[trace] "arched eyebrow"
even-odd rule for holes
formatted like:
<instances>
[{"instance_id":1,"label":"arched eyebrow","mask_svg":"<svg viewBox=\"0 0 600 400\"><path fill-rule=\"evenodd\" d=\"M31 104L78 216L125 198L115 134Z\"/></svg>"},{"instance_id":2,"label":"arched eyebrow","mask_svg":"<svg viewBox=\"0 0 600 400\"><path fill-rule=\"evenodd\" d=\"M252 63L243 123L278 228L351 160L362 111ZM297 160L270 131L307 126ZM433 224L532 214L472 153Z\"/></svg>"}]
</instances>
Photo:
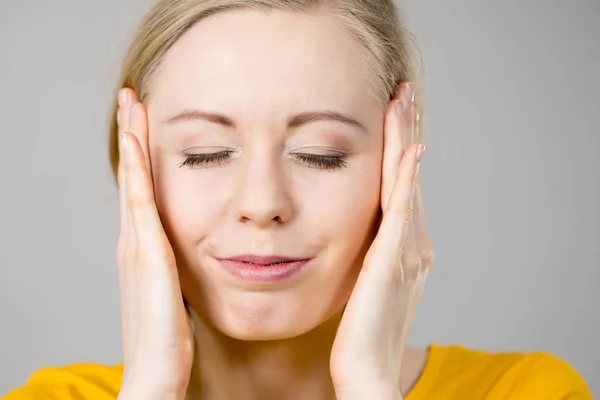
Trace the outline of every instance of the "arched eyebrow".
<instances>
[{"instance_id":1,"label":"arched eyebrow","mask_svg":"<svg viewBox=\"0 0 600 400\"><path fill-rule=\"evenodd\" d=\"M304 112L291 116L286 123L289 129L299 127L315 121L334 121L342 123L358 129L364 133L368 132L365 126L356 119L348 116L336 111L328 110L317 110ZM163 125L170 125L183 122L197 120L203 120L221 125L230 128L236 128L235 122L230 118L224 115L195 109L187 109L163 121Z\"/></svg>"}]
</instances>

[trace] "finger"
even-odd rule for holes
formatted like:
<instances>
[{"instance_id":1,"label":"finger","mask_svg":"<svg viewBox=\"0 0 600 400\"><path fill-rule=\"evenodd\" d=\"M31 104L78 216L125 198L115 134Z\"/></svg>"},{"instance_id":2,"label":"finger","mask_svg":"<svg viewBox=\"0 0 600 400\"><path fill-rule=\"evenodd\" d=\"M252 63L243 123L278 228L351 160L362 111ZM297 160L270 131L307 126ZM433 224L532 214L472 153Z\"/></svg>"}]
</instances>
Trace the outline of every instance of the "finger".
<instances>
[{"instance_id":1,"label":"finger","mask_svg":"<svg viewBox=\"0 0 600 400\"><path fill-rule=\"evenodd\" d=\"M146 167L144 157L141 146L135 135L126 131L123 135L125 145L124 152L126 153L127 195L127 206L133 222L133 227L137 236L139 247L143 246L149 249L164 245L164 231L157 211L152 184L148 169Z\"/></svg>"},{"instance_id":2,"label":"finger","mask_svg":"<svg viewBox=\"0 0 600 400\"><path fill-rule=\"evenodd\" d=\"M421 259L423 269L427 271L433 263L435 257L432 244L426 228L426 222L424 213L423 202L421 191L421 186L417 185L415 192L413 220L415 236Z\"/></svg>"},{"instance_id":3,"label":"finger","mask_svg":"<svg viewBox=\"0 0 600 400\"><path fill-rule=\"evenodd\" d=\"M384 145L382 169L381 206L384 213L389 202L389 198L397 175L398 169L402 156L403 145L402 136L402 120L406 108L404 99L402 97L402 89L406 84L399 85L400 97L389 102L384 125Z\"/></svg>"},{"instance_id":4,"label":"finger","mask_svg":"<svg viewBox=\"0 0 600 400\"><path fill-rule=\"evenodd\" d=\"M122 230L124 237L124 248L123 261L125 265L130 265L134 262L137 249L137 239L135 231L133 227L133 222L127 199L127 182L126 153L123 146L120 150L120 165L122 169L123 183L123 189L120 193L121 210L122 216L121 220ZM130 110L133 103L135 94L130 88L122 88L119 92L119 109L117 114L119 123L119 144L122 145L122 138L124 133L130 130L131 121L130 120Z\"/></svg>"},{"instance_id":5,"label":"finger","mask_svg":"<svg viewBox=\"0 0 600 400\"><path fill-rule=\"evenodd\" d=\"M423 257L423 250L420 243L417 229L418 223L416 216L418 207L417 191L415 188L414 203L414 209L405 243L405 250L402 259L402 282L410 282L410 285L402 285L399 291L406 293L401 297L405 300L399 315L400 325L403 332L401 336L402 340L399 351L403 352L415 316L427 276L428 271L426 261Z\"/></svg>"},{"instance_id":6,"label":"finger","mask_svg":"<svg viewBox=\"0 0 600 400\"><path fill-rule=\"evenodd\" d=\"M131 254L135 252L134 246L135 242L131 219L128 211L127 200L127 177L125 165L125 155L122 142L121 135L128 127L128 121L127 117L128 113L124 115L123 109L127 110L127 93L120 89L118 96L119 106L117 113L119 152L118 174L117 178L119 191L120 223L120 234L117 247L117 253L120 301L120 310L122 329L122 341L125 351L130 348L129 337L131 327L130 322L132 319L132 308L128 303L127 294L131 289L130 272L130 262Z\"/></svg>"},{"instance_id":7,"label":"finger","mask_svg":"<svg viewBox=\"0 0 600 400\"><path fill-rule=\"evenodd\" d=\"M400 338L398 345L398 352L400 363L410 333L423 290L426 279L426 273L420 275L417 279L407 284L401 286L398 291L398 296L402 301L396 315L397 320L396 321L397 331L401 331Z\"/></svg>"},{"instance_id":8,"label":"finger","mask_svg":"<svg viewBox=\"0 0 600 400\"><path fill-rule=\"evenodd\" d=\"M400 89L397 92L398 98L395 102L396 108L396 115L390 117L389 123L386 123L386 128L384 132L384 163L382 175L382 209L385 213L389 200L398 172L398 168L406 149L415 142L415 131L416 127L415 120L416 112L417 108L414 102L414 85L409 82L405 82L400 85Z\"/></svg>"},{"instance_id":9,"label":"finger","mask_svg":"<svg viewBox=\"0 0 600 400\"><path fill-rule=\"evenodd\" d=\"M128 216L126 204L126 177L124 157L121 144L121 134L129 128L129 121L128 119L129 113L124 111L128 110L128 105L130 101L128 97L128 92L124 89L120 89L118 95L119 107L117 111L118 132L119 150L118 179L119 191L120 217L121 217L121 235L126 238L129 218Z\"/></svg>"},{"instance_id":10,"label":"finger","mask_svg":"<svg viewBox=\"0 0 600 400\"><path fill-rule=\"evenodd\" d=\"M425 147L418 143L411 146L406 152L399 168L399 172L395 182L387 209L384 215L380 229L375 240L378 250L376 251L377 257L382 257L382 261L395 259L398 260L403 251L410 220L413 213L413 203L415 183L415 179L419 164L417 156L420 147ZM389 262L384 262L384 264L389 264Z\"/></svg>"},{"instance_id":11,"label":"finger","mask_svg":"<svg viewBox=\"0 0 600 400\"><path fill-rule=\"evenodd\" d=\"M405 239L400 257L401 261L399 267L401 271L397 271L400 275L400 280L403 282L407 280L415 280L420 273L421 265L420 249L419 249L416 236L414 216L414 211L412 217L407 222L406 234ZM413 197L413 204L416 203Z\"/></svg>"},{"instance_id":12,"label":"finger","mask_svg":"<svg viewBox=\"0 0 600 400\"><path fill-rule=\"evenodd\" d=\"M129 126L128 131L134 134L137 138L141 146L144 156L145 164L151 174L149 151L149 141L148 130L147 113L143 104L139 101L135 92L131 89L127 89L132 100L129 112Z\"/></svg>"},{"instance_id":13,"label":"finger","mask_svg":"<svg viewBox=\"0 0 600 400\"><path fill-rule=\"evenodd\" d=\"M396 329L399 338L397 350L398 359L401 360L407 342L423 289L426 277L426 273L421 255L421 250L417 234L417 222L415 216L418 205L415 188L413 197L414 211L408 223L407 232L402 252L399 275L401 286L394 286L397 293L397 298L402 300L398 303L398 308L394 316Z\"/></svg>"},{"instance_id":14,"label":"finger","mask_svg":"<svg viewBox=\"0 0 600 400\"><path fill-rule=\"evenodd\" d=\"M413 83L407 83L404 91L403 89L403 99L407 106L407 115L404 119L403 130L403 137L404 145L407 147L415 143L418 136L416 130L417 130L418 112L415 101L415 91Z\"/></svg>"},{"instance_id":15,"label":"finger","mask_svg":"<svg viewBox=\"0 0 600 400\"><path fill-rule=\"evenodd\" d=\"M403 273L409 275L409 279L415 280L420 273L421 265L421 261L419 244L417 232L417 222L415 218L415 212L418 205L416 194L419 187L419 164L417 164L417 170L415 174L413 183L412 206L412 212L408 221L406 239L404 243L402 255L402 263ZM418 135L419 126L418 123L419 116L418 109L415 103L414 87L410 87L404 94L410 101L410 110L407 114L404 124L404 132L406 132L406 139L410 144L414 143Z\"/></svg>"},{"instance_id":16,"label":"finger","mask_svg":"<svg viewBox=\"0 0 600 400\"><path fill-rule=\"evenodd\" d=\"M124 156L121 143L119 143L119 154L118 175L117 179L118 183L120 216L120 239L119 237L120 252L124 251L123 246L124 245L128 234L130 221L127 208L126 193L127 177L126 173ZM121 142L121 135L119 135L118 141ZM121 253L118 257L122 257Z\"/></svg>"},{"instance_id":17,"label":"finger","mask_svg":"<svg viewBox=\"0 0 600 400\"><path fill-rule=\"evenodd\" d=\"M424 208L422 196L422 189L420 175L418 172L417 175L415 184L414 205L414 209L412 221L414 226L414 232L421 259L423 269L428 269L433 264L434 258L433 248L426 228L426 224L424 212ZM415 140L420 137L420 132L419 113L417 112L415 119L415 124L414 128L415 136Z\"/></svg>"}]
</instances>

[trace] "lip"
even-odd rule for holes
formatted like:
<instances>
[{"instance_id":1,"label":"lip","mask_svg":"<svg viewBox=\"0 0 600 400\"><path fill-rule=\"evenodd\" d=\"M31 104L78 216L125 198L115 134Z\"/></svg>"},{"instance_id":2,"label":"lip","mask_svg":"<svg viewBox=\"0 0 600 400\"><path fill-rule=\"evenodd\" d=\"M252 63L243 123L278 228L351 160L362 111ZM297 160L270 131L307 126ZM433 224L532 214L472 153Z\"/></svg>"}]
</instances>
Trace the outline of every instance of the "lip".
<instances>
[{"instance_id":1,"label":"lip","mask_svg":"<svg viewBox=\"0 0 600 400\"><path fill-rule=\"evenodd\" d=\"M299 258L286 256L274 255L268 255L264 256L248 254L243 255L218 259L221 261L231 261L248 263L253 264L260 265L264 266L279 263L300 261L307 260L307 258Z\"/></svg>"},{"instance_id":2,"label":"lip","mask_svg":"<svg viewBox=\"0 0 600 400\"><path fill-rule=\"evenodd\" d=\"M283 281L291 278L298 273L310 262L311 258L303 259L285 256L272 255L268 256L248 255L240 255L242 256L231 257L222 259L217 258L221 266L232 275L237 278L246 281L257 283L273 283Z\"/></svg>"}]
</instances>

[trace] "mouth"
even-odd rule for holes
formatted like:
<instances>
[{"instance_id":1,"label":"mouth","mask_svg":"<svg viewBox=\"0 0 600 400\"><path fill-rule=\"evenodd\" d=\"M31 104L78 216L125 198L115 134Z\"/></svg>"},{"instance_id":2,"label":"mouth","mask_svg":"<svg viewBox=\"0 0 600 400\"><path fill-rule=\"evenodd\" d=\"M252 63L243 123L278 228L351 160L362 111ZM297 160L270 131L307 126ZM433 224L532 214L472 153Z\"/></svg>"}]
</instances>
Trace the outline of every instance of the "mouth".
<instances>
[{"instance_id":1,"label":"mouth","mask_svg":"<svg viewBox=\"0 0 600 400\"><path fill-rule=\"evenodd\" d=\"M272 255L263 256L257 255L246 254L238 256L219 259L222 261L226 261L241 262L249 264L264 266L272 266L291 263L301 261L305 261L310 258L299 258L286 256Z\"/></svg>"},{"instance_id":2,"label":"mouth","mask_svg":"<svg viewBox=\"0 0 600 400\"><path fill-rule=\"evenodd\" d=\"M309 262L313 258L300 258L285 256L278 256L274 255L270 256L246 255L217 259L223 268L236 278L249 282L260 283L274 283L289 279L300 272Z\"/></svg>"}]
</instances>

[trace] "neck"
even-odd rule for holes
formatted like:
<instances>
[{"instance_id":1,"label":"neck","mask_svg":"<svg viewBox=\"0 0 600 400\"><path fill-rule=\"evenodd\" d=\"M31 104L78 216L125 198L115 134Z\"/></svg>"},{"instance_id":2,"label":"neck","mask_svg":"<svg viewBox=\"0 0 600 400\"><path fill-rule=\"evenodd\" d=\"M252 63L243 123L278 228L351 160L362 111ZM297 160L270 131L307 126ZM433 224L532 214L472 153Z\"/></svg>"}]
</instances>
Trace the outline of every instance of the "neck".
<instances>
[{"instance_id":1,"label":"neck","mask_svg":"<svg viewBox=\"0 0 600 400\"><path fill-rule=\"evenodd\" d=\"M329 370L329 359L334 339L341 316L341 311L332 318L311 331L291 339L268 341L240 341L224 335L212 326L205 323L195 312L191 310L195 333L196 348L187 400L230 400L243 398L261 400L276 399L280 400L297 399L331 400L336 398Z\"/></svg>"}]
</instances>

